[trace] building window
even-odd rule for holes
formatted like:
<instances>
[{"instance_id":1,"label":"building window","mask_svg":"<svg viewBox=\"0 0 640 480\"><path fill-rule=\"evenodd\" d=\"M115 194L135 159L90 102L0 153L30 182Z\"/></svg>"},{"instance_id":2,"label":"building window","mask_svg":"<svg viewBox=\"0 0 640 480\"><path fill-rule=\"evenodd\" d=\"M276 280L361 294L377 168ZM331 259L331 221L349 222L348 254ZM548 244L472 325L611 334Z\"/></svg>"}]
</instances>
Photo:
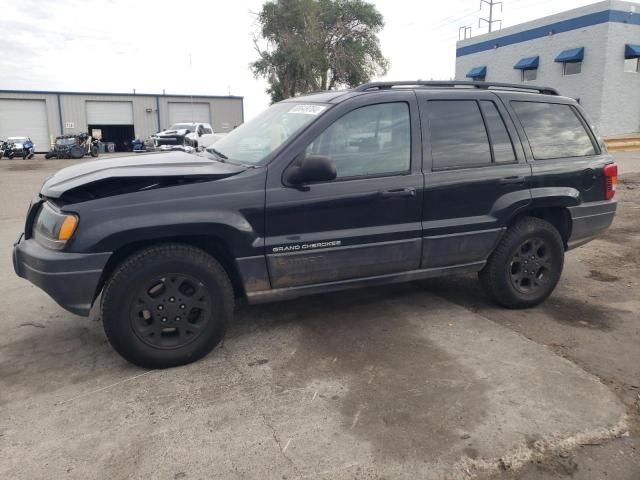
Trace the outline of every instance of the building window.
<instances>
[{"instance_id":1,"label":"building window","mask_svg":"<svg viewBox=\"0 0 640 480\"><path fill-rule=\"evenodd\" d=\"M640 58L628 58L630 59L625 59L624 64L624 72L633 73L638 73L640 70Z\"/></svg>"},{"instance_id":2,"label":"building window","mask_svg":"<svg viewBox=\"0 0 640 480\"><path fill-rule=\"evenodd\" d=\"M537 69L530 69L528 70L521 70L521 72L522 82L535 81L537 78Z\"/></svg>"},{"instance_id":3,"label":"building window","mask_svg":"<svg viewBox=\"0 0 640 480\"><path fill-rule=\"evenodd\" d=\"M563 75L566 76L580 74L582 66L582 62L578 62L564 62L563 65Z\"/></svg>"}]
</instances>

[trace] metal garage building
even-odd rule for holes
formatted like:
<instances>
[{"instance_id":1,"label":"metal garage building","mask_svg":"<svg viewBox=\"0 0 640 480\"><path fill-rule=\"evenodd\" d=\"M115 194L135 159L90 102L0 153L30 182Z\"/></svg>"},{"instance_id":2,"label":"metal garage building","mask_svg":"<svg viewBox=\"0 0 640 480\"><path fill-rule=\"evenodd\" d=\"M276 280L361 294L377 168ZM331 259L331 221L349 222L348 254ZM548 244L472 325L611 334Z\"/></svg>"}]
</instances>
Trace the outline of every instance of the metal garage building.
<instances>
[{"instance_id":1,"label":"metal garage building","mask_svg":"<svg viewBox=\"0 0 640 480\"><path fill-rule=\"evenodd\" d=\"M231 96L201 96L99 93L35 91L0 90L0 139L15 136L30 136L36 145L36 151L45 152L55 137L62 134L71 134L101 130L103 142L113 142L120 147L135 138L144 139L173 123L194 121L212 124L214 132L227 132L244 122L243 97Z\"/></svg>"}]
</instances>

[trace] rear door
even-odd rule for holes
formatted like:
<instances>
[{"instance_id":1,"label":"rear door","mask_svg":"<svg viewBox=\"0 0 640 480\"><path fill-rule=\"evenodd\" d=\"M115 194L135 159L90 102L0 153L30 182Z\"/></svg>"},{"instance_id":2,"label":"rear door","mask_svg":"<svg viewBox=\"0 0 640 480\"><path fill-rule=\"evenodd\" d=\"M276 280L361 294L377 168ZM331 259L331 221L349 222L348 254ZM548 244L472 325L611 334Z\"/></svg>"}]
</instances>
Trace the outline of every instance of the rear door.
<instances>
[{"instance_id":1,"label":"rear door","mask_svg":"<svg viewBox=\"0 0 640 480\"><path fill-rule=\"evenodd\" d=\"M425 188L423 222L424 240L422 267L431 268L476 264L480 267L500 239L510 218L518 211L530 203L531 167L526 161L518 134L504 106L497 96L489 91L418 91L421 110L425 157Z\"/></svg>"},{"instance_id":2,"label":"rear door","mask_svg":"<svg viewBox=\"0 0 640 480\"><path fill-rule=\"evenodd\" d=\"M422 238L421 223L423 178L421 162L420 123L415 94L411 92L387 92L363 95L336 105L298 139L294 145L269 167L266 195L266 254L271 281L274 288L284 288L378 276L419 269ZM312 184L302 188L286 185L282 175L292 163L304 155L324 155L334 159L338 176L334 181Z\"/></svg>"}]
</instances>

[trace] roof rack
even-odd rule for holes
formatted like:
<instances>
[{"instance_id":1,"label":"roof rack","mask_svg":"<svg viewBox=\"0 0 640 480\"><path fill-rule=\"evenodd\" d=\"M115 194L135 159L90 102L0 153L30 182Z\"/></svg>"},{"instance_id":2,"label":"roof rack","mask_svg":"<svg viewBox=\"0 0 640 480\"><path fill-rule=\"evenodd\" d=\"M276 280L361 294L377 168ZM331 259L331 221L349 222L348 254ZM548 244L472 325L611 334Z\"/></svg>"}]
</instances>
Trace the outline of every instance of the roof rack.
<instances>
[{"instance_id":1,"label":"roof rack","mask_svg":"<svg viewBox=\"0 0 640 480\"><path fill-rule=\"evenodd\" d=\"M367 83L354 88L353 91L358 92L362 92L375 89L380 90L388 90L394 87L409 86L418 86L438 88L452 88L461 87L491 90L522 91L534 91L541 94L552 95L560 95L556 89L549 87L539 87L527 85L503 83L467 81L403 81L375 82Z\"/></svg>"}]
</instances>

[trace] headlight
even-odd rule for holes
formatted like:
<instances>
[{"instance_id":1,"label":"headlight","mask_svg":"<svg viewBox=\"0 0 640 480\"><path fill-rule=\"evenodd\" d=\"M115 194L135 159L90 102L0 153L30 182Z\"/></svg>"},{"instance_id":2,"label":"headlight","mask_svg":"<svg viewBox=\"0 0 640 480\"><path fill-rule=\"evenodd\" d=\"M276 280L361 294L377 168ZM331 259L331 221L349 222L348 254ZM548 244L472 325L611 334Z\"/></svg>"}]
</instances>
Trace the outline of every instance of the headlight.
<instances>
[{"instance_id":1,"label":"headlight","mask_svg":"<svg viewBox=\"0 0 640 480\"><path fill-rule=\"evenodd\" d=\"M42 245L48 248L59 250L63 249L67 242L72 236L76 229L78 224L78 216L71 214L65 214L59 211L49 203L44 203L40 211L37 216L34 226L33 233L34 238Z\"/></svg>"}]
</instances>

